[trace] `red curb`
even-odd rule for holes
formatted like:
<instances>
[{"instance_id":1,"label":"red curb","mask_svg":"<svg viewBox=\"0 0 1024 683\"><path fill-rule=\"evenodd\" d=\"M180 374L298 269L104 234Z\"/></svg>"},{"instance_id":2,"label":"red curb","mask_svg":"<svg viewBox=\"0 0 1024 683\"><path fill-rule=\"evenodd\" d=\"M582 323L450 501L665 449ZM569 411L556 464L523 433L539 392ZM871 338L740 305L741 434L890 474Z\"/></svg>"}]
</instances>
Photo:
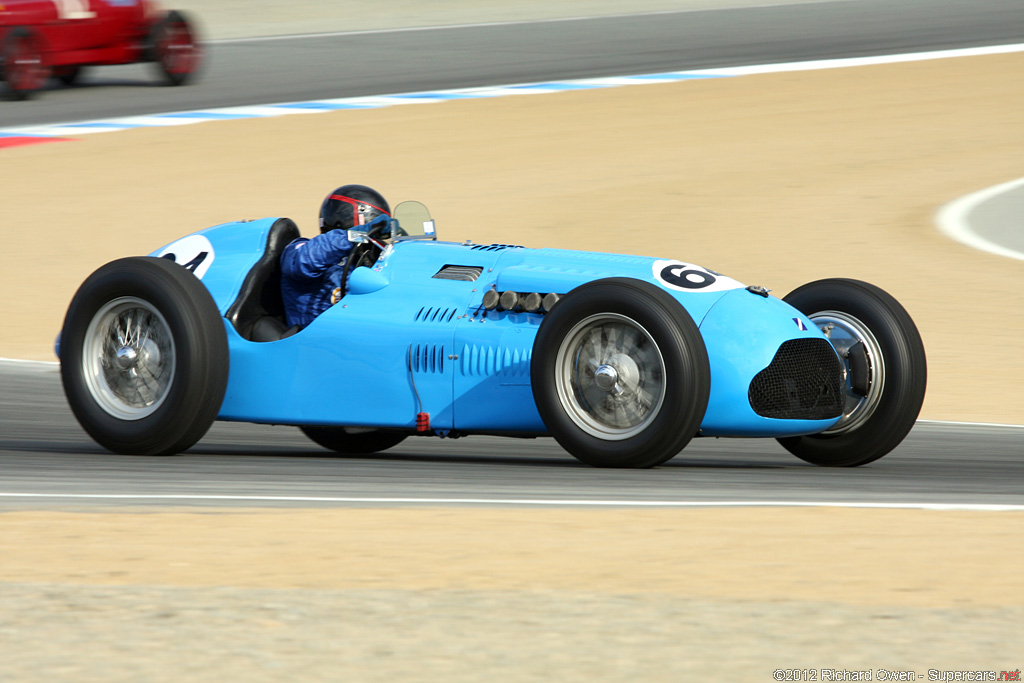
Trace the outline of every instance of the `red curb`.
<instances>
[{"instance_id":1,"label":"red curb","mask_svg":"<svg viewBox=\"0 0 1024 683\"><path fill-rule=\"evenodd\" d=\"M0 135L0 149L5 148L22 146L40 143L67 141L71 141L71 139L63 138L39 137L21 136L4 137Z\"/></svg>"}]
</instances>

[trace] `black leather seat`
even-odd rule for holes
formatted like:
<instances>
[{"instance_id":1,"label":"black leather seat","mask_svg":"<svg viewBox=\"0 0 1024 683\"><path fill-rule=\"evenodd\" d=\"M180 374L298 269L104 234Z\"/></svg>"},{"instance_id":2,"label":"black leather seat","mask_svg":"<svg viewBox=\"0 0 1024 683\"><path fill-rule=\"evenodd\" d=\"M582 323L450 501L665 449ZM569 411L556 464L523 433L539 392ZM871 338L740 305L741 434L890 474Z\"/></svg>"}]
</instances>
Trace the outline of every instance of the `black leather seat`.
<instances>
[{"instance_id":1,"label":"black leather seat","mask_svg":"<svg viewBox=\"0 0 1024 683\"><path fill-rule=\"evenodd\" d=\"M280 218L271 226L263 255L246 276L236 299L226 313L226 317L242 337L257 342L277 341L300 331L297 326L288 327L285 320L283 299L281 293L281 279L280 256L286 246L301 235L294 221L287 218Z\"/></svg>"}]
</instances>

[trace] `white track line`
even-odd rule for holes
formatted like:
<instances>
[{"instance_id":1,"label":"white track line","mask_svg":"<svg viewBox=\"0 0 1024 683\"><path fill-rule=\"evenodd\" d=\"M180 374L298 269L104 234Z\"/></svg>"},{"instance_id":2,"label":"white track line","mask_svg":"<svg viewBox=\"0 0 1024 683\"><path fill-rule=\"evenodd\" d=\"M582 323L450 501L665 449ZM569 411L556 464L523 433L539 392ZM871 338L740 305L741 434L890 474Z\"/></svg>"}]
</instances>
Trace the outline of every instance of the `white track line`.
<instances>
[{"instance_id":1,"label":"white track line","mask_svg":"<svg viewBox=\"0 0 1024 683\"><path fill-rule=\"evenodd\" d=\"M780 507L931 510L935 511L1024 512L1024 505L1006 504L903 503L895 503L776 501L656 501L607 499L603 500L462 498L376 497L286 496L158 494L70 494L48 493L0 493L0 498L100 500L185 501L286 502L376 504L444 505L468 505L586 507L708 508L740 507L747 508Z\"/></svg>"},{"instance_id":2,"label":"white track line","mask_svg":"<svg viewBox=\"0 0 1024 683\"><path fill-rule=\"evenodd\" d=\"M943 50L852 58L843 58L739 67L731 67L720 69L707 69L695 72L710 75L719 74L733 76L855 67L902 63L942 59L1016 53L1024 51L1024 44L1003 45Z\"/></svg>"},{"instance_id":3,"label":"white track line","mask_svg":"<svg viewBox=\"0 0 1024 683\"><path fill-rule=\"evenodd\" d=\"M982 204L1002 194L1014 191L1024 186L1024 177L975 192L957 199L941 208L937 214L936 221L941 232L948 237L969 247L1016 260L1024 260L1024 253L1015 250L991 241L975 233L969 222L969 214Z\"/></svg>"}]
</instances>

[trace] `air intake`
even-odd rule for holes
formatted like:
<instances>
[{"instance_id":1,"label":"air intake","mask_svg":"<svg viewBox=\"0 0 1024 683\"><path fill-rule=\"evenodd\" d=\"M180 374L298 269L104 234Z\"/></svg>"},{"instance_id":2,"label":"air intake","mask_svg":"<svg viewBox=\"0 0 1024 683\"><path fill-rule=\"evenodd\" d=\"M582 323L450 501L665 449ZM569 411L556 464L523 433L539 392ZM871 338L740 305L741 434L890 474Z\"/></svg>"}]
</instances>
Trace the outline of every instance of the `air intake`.
<instances>
[{"instance_id":1,"label":"air intake","mask_svg":"<svg viewBox=\"0 0 1024 683\"><path fill-rule=\"evenodd\" d=\"M748 398L751 406L757 414L767 418L817 420L839 417L842 413L844 402L843 386L844 382L843 366L831 344L823 339L800 339L783 342L770 365L755 376L749 387Z\"/></svg>"}]
</instances>

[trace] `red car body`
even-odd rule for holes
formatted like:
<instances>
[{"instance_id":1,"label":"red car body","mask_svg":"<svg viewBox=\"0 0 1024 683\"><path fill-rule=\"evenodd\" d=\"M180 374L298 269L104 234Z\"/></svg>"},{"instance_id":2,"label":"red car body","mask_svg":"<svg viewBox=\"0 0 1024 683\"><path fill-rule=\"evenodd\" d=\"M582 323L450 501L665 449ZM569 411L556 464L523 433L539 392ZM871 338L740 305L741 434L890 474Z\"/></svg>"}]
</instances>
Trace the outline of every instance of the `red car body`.
<instances>
[{"instance_id":1,"label":"red car body","mask_svg":"<svg viewBox=\"0 0 1024 683\"><path fill-rule=\"evenodd\" d=\"M69 84L76 79L82 67L155 61L169 83L175 85L186 82L196 71L201 60L201 49L191 22L179 11L164 12L148 0L0 0L0 78L6 82L8 92L16 98L23 97L42 87L48 77L53 76Z\"/></svg>"}]
</instances>

